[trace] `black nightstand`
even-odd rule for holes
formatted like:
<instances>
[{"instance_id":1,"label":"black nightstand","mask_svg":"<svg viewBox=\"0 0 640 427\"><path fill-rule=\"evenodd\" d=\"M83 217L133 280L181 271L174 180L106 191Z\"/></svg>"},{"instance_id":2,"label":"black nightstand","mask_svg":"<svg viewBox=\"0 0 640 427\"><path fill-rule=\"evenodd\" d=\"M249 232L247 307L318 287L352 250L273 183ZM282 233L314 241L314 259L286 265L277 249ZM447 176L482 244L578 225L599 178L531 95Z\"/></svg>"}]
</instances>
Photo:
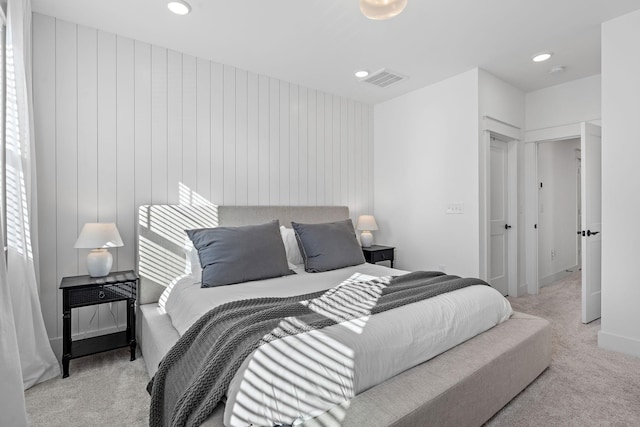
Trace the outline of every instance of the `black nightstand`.
<instances>
[{"instance_id":1,"label":"black nightstand","mask_svg":"<svg viewBox=\"0 0 640 427\"><path fill-rule=\"evenodd\" d=\"M375 263L383 261L389 261L392 269L394 265L394 247L378 245L373 245L367 248L363 247L362 249L366 262L375 264Z\"/></svg>"},{"instance_id":2,"label":"black nightstand","mask_svg":"<svg viewBox=\"0 0 640 427\"><path fill-rule=\"evenodd\" d=\"M63 292L63 378L69 377L69 361L73 359L105 351L130 346L131 361L135 360L136 341L135 336L135 305L138 282L139 278L133 270L128 271L112 272L108 276L95 278L88 275L65 277L61 281L60 288ZM71 309L81 307L127 300L127 327L124 331L73 341L71 335Z\"/></svg>"}]
</instances>

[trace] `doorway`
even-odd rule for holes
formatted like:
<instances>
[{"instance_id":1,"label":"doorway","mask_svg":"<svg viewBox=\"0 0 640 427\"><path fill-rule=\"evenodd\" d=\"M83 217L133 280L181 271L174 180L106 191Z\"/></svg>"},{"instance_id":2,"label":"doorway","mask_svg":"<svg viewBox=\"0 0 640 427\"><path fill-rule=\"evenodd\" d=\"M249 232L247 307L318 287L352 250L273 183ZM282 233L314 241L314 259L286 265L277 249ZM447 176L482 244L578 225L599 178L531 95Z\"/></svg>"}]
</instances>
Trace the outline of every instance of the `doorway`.
<instances>
[{"instance_id":1,"label":"doorway","mask_svg":"<svg viewBox=\"0 0 640 427\"><path fill-rule=\"evenodd\" d=\"M508 200L508 144L491 135L490 152L490 225L489 242L490 246L489 283L504 295L508 295L508 259L509 247L508 234L512 227L509 223Z\"/></svg>"},{"instance_id":2,"label":"doorway","mask_svg":"<svg viewBox=\"0 0 640 427\"><path fill-rule=\"evenodd\" d=\"M579 165L580 177L580 218L581 226L579 230L574 228L573 233L580 231L580 256L582 268L581 276L582 284L582 323L588 323L599 318L601 313L601 162L601 126L583 122L575 124L527 132L525 148L525 191L527 219L526 224L526 273L528 292L536 295L540 290L539 265L542 257L551 255L549 249L543 253L539 246L539 222L540 218L538 198L540 197L540 182L538 178L538 151L541 144L551 141L561 141L580 138L580 161ZM578 254L576 250L576 265Z\"/></svg>"},{"instance_id":3,"label":"doorway","mask_svg":"<svg viewBox=\"0 0 640 427\"><path fill-rule=\"evenodd\" d=\"M504 295L517 296L517 255L518 251L517 224L517 141L501 134L488 132L488 140L487 203L487 215L488 219L487 234L487 280L490 285Z\"/></svg>"},{"instance_id":4,"label":"doorway","mask_svg":"<svg viewBox=\"0 0 640 427\"><path fill-rule=\"evenodd\" d=\"M580 259L581 239L577 238L577 233L581 230L580 217L580 200L579 165L575 154L580 151L580 138L574 138L557 141L547 141L538 143L538 274L540 287L544 287L563 279L580 268Z\"/></svg>"},{"instance_id":5,"label":"doorway","mask_svg":"<svg viewBox=\"0 0 640 427\"><path fill-rule=\"evenodd\" d=\"M519 175L518 170L523 166L525 145L522 139L522 129L489 116L483 116L483 136L481 140L479 154L480 162L479 166L480 220L479 235L480 239L479 256L479 277L486 281L503 294L515 297L526 293L526 283L524 279L524 248L519 245L524 243L524 227L518 227L524 223L524 197L525 187L524 176ZM518 273L522 272L522 281ZM518 265L521 260L523 265Z\"/></svg>"}]
</instances>

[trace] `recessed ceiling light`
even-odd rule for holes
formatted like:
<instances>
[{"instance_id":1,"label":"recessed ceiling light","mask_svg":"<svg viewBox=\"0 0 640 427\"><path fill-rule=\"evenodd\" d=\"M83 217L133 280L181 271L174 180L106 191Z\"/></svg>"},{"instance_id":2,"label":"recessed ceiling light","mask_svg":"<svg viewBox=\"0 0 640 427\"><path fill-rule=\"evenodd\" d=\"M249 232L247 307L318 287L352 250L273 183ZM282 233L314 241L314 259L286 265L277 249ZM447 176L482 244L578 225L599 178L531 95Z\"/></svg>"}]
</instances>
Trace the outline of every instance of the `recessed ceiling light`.
<instances>
[{"instance_id":1,"label":"recessed ceiling light","mask_svg":"<svg viewBox=\"0 0 640 427\"><path fill-rule=\"evenodd\" d=\"M191 12L191 7L186 1L180 0L173 0L168 2L167 6L169 10L175 14L180 15L186 15Z\"/></svg>"},{"instance_id":2,"label":"recessed ceiling light","mask_svg":"<svg viewBox=\"0 0 640 427\"><path fill-rule=\"evenodd\" d=\"M540 52L542 53L535 54L532 58L533 61L536 62L542 62L546 61L551 58L551 57L553 54L549 52Z\"/></svg>"},{"instance_id":3,"label":"recessed ceiling light","mask_svg":"<svg viewBox=\"0 0 640 427\"><path fill-rule=\"evenodd\" d=\"M369 74L370 73L366 70L360 70L355 72L355 76L358 78L364 78L368 76Z\"/></svg>"}]
</instances>

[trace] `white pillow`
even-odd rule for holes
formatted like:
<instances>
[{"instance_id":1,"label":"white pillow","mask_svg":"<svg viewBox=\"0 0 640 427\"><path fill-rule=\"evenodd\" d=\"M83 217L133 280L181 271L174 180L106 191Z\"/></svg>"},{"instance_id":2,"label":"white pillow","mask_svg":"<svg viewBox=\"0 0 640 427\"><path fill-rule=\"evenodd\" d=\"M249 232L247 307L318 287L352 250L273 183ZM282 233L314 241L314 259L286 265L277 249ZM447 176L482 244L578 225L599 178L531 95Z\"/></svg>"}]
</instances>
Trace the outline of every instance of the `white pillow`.
<instances>
[{"instance_id":1,"label":"white pillow","mask_svg":"<svg viewBox=\"0 0 640 427\"><path fill-rule=\"evenodd\" d=\"M280 230L286 253L286 256L289 263L295 265L300 265L304 264L304 261L300 251L294 230L292 228L288 228L284 226L280 226Z\"/></svg>"},{"instance_id":2,"label":"white pillow","mask_svg":"<svg viewBox=\"0 0 640 427\"><path fill-rule=\"evenodd\" d=\"M185 274L181 276L174 278L170 285L165 288L158 302L159 305L164 311L166 302L172 290L176 283L182 280L188 279L200 284L202 280L202 266L201 266L198 253L189 237L187 235L183 248L185 256Z\"/></svg>"},{"instance_id":3,"label":"white pillow","mask_svg":"<svg viewBox=\"0 0 640 427\"><path fill-rule=\"evenodd\" d=\"M184 248L186 263L185 270L185 274L191 275L199 281L201 281L202 275L202 268L199 257L198 252L195 248L191 240L187 237L185 243Z\"/></svg>"}]
</instances>

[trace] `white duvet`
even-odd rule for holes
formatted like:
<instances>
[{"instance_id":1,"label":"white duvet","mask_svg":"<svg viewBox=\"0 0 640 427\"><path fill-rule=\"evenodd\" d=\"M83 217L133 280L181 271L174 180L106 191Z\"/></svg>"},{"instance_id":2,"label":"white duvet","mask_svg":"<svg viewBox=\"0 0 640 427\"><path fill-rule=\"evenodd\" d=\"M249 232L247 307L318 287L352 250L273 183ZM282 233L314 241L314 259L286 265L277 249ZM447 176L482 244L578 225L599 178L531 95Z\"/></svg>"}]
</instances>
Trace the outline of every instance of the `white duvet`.
<instances>
[{"instance_id":1,"label":"white duvet","mask_svg":"<svg viewBox=\"0 0 640 427\"><path fill-rule=\"evenodd\" d=\"M325 328L271 342L260 347L246 360L231 382L227 397L224 419L225 426L272 426L278 424L295 424L320 414L340 403L495 326L509 318L512 312L510 304L498 291L487 286L472 286L372 316L365 316ZM214 288L201 289L193 277L187 277L176 283L168 297L165 306L174 326L181 335L201 316L213 307L232 300L268 296L290 296L332 288L348 278L366 280L374 277L407 273L372 264L363 264L358 266L322 273L309 274L300 269L295 270L300 274L268 280Z\"/></svg>"}]
</instances>

